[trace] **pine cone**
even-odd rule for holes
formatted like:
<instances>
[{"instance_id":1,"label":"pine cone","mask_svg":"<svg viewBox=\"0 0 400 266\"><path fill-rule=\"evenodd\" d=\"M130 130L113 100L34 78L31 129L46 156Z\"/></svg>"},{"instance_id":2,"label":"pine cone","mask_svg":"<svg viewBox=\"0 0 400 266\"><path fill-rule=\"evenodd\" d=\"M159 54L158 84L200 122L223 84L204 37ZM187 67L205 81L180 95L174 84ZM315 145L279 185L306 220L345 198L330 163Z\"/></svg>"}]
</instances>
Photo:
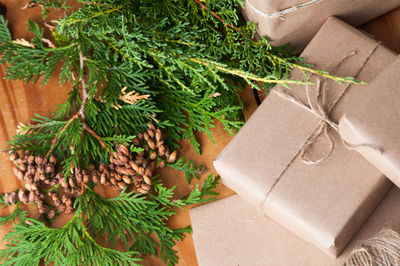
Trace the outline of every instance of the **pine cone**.
<instances>
[{"instance_id":1,"label":"pine cone","mask_svg":"<svg viewBox=\"0 0 400 266\"><path fill-rule=\"evenodd\" d=\"M55 156L46 157L30 155L28 151L10 153L10 160L14 163L13 171L16 177L23 181L26 189L21 189L16 192L4 193L4 200L5 204L14 204L20 201L25 204L30 203L34 203L38 206L39 218L44 221L53 220L57 214L54 208L69 215L74 211L73 206L74 199L84 191L84 186L91 181L95 184L100 183L104 185L110 186L119 191L131 186L136 193L148 194L151 190L153 171L158 167L164 167L166 162L171 163L175 161L177 156L177 151L173 151L170 155L169 148L164 145L163 134L161 130L157 128L150 122L146 131L138 134L132 141L131 145L144 149L139 153L131 153L129 145L119 144L114 152L110 156L110 163L106 166L103 162L96 170L93 165L89 168L90 172L83 170L78 167L71 166L70 170L70 174L67 178L61 173L57 173L57 161ZM45 196L40 189L43 185L53 187L60 184L63 191L60 198L59 192L50 192ZM52 200L54 207L48 207L44 205L46 196Z\"/></svg>"}]
</instances>

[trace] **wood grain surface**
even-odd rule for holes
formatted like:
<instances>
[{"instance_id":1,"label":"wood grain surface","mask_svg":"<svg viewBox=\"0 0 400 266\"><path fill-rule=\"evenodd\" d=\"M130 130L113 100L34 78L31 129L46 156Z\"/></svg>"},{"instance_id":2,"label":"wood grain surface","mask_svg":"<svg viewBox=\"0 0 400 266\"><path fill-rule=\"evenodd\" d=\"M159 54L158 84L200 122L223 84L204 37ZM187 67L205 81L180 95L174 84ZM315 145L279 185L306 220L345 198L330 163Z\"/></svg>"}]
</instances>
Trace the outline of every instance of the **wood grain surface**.
<instances>
[{"instance_id":1,"label":"wood grain surface","mask_svg":"<svg viewBox=\"0 0 400 266\"><path fill-rule=\"evenodd\" d=\"M68 85L60 86L56 74L46 86L41 87L37 84L10 81L3 79L5 67L3 64L0 68L0 150L7 150L7 143L15 133L17 126L20 122L25 123L36 113L41 115L48 116L55 110L56 106L65 100L69 89ZM203 135L198 135L201 145L202 155L196 154L187 142L182 142L182 148L179 153L187 159L192 159L195 163L205 165L210 170L202 175L202 180L210 173L215 171L211 162L232 138L222 127L221 123L216 123L213 136L215 144ZM396 52L400 52L400 8L361 27L361 29L374 36ZM14 39L21 38L31 39L31 34L26 31L29 18L41 24L40 8L21 10L25 3L25 0L8 1L1 1L7 8L6 18L9 22L9 26ZM0 193L11 191L18 188L22 185L13 175L11 165L6 152L0 152ZM177 185L176 196L180 197L186 194L190 188L195 186L199 182L187 185L183 174L170 169L164 169L160 173L166 186ZM178 265L197 266L197 261L191 235L189 235L175 246L180 258ZM189 209L185 208L167 222L173 228L180 228L190 224ZM247 120L257 107L253 94L249 88L245 88L241 94L245 104L245 116ZM233 194L233 192L221 184L218 188L220 194L219 199ZM160 260L150 257L145 257L144 265L164 265ZM114 196L114 193L100 185L95 188L100 193L109 197ZM61 226L70 218L66 215L62 215L53 226ZM2 238L12 226L7 225L0 228L0 237ZM46 21L59 17L62 13L52 12ZM11 211L6 208L0 211L0 215L5 215Z\"/></svg>"}]
</instances>

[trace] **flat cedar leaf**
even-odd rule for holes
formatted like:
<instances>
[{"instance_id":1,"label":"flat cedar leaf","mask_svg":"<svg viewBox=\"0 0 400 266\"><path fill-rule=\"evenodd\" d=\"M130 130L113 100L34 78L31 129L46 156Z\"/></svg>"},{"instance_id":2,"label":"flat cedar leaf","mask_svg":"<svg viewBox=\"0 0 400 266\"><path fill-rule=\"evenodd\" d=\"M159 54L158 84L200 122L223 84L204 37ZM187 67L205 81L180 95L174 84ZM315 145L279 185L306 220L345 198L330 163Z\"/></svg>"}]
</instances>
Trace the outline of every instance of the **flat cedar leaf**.
<instances>
[{"instance_id":1,"label":"flat cedar leaf","mask_svg":"<svg viewBox=\"0 0 400 266\"><path fill-rule=\"evenodd\" d=\"M22 221L24 220L27 214L27 211L24 211L19 208L19 204L20 206L19 202L14 208L14 209L11 214L3 217L0 217L0 226L1 226L7 223L12 222L16 223L18 219ZM4 201L0 204L3 204L1 207L2 208L6 206L11 206L5 204L4 203Z\"/></svg>"},{"instance_id":2,"label":"flat cedar leaf","mask_svg":"<svg viewBox=\"0 0 400 266\"><path fill-rule=\"evenodd\" d=\"M0 15L0 42L8 42L12 40L12 38L8 28L8 24L6 20L5 21L4 16Z\"/></svg>"},{"instance_id":3,"label":"flat cedar leaf","mask_svg":"<svg viewBox=\"0 0 400 266\"><path fill-rule=\"evenodd\" d=\"M187 205L199 203L204 203L208 202L213 201L217 198L214 197L218 195L219 194L215 192L215 189L219 182L220 178L219 176L214 177L213 173L204 180L203 185L201 189L199 189L199 185L196 185L195 189L194 189L187 195L182 199L182 203L183 205Z\"/></svg>"},{"instance_id":4,"label":"flat cedar leaf","mask_svg":"<svg viewBox=\"0 0 400 266\"><path fill-rule=\"evenodd\" d=\"M204 167L200 165L196 167L192 161L186 161L182 155L178 160L172 163L167 163L167 165L165 166L184 172L185 174L186 180L188 184L190 184L193 177L194 178L199 179L199 173L201 173L202 172Z\"/></svg>"}]
</instances>

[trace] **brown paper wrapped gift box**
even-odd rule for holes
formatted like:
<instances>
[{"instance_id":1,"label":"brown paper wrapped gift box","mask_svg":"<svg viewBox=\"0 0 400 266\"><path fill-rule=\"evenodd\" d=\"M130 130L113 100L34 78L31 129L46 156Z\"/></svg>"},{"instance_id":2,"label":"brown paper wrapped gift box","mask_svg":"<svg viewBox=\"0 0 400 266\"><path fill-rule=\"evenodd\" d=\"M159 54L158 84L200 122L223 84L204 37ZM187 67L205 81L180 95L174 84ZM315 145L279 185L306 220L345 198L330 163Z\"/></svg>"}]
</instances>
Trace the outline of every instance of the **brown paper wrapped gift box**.
<instances>
[{"instance_id":1,"label":"brown paper wrapped gift box","mask_svg":"<svg viewBox=\"0 0 400 266\"><path fill-rule=\"evenodd\" d=\"M371 0L278 0L246 0L243 12L248 20L258 23L258 33L262 36L270 36L273 45L280 45L290 42L298 48L303 49L317 32L324 22L330 16L336 16L350 24L358 26L395 8L400 5L400 0L385 0L383 1ZM301 8L294 8L297 6Z\"/></svg>"},{"instance_id":2,"label":"brown paper wrapped gift box","mask_svg":"<svg viewBox=\"0 0 400 266\"><path fill-rule=\"evenodd\" d=\"M348 150L342 143L338 134L320 119L337 121L343 112L345 99L366 85L342 85L321 80L320 84L325 84L328 118L307 108L298 102L307 103L305 85L291 86L288 90L281 87L274 88L266 99L236 136L216 159L214 165L221 177L224 184L236 192L244 199L254 205L261 211L304 239L312 243L331 256L337 256L376 206L390 186L390 182L374 167L356 152ZM389 64L395 60L395 54L369 37L337 19L329 18L302 55L317 68L330 70L341 76L354 76L369 83ZM327 127L327 132L316 139L314 145L307 146L315 132L322 127ZM320 163L311 165L304 163L301 159L319 159L331 151L331 155ZM315 93L317 88L321 89L322 86L309 86L311 106L317 106ZM298 71L292 71L292 79L304 79L304 75ZM345 104L357 105L357 101ZM347 92L340 98L341 92ZM328 143L331 137L334 143ZM318 83L314 76L312 80Z\"/></svg>"},{"instance_id":3,"label":"brown paper wrapped gift box","mask_svg":"<svg viewBox=\"0 0 400 266\"><path fill-rule=\"evenodd\" d=\"M400 188L400 86L399 79L400 71L400 56L397 60L381 73L374 81L354 95L350 100L360 103L356 106L346 106L344 115L340 120L339 126L341 137L348 142L356 146L358 151Z\"/></svg>"},{"instance_id":4,"label":"brown paper wrapped gift box","mask_svg":"<svg viewBox=\"0 0 400 266\"><path fill-rule=\"evenodd\" d=\"M342 265L352 250L360 246L360 242L374 236L383 228L400 224L400 191L397 187L393 187L384 199L351 241L342 254L336 259L330 258L313 245L302 240L271 219L265 219L253 207L236 195L191 209L190 213L193 230L193 239L199 266L230 266L235 265L250 266L327 266Z\"/></svg>"}]
</instances>

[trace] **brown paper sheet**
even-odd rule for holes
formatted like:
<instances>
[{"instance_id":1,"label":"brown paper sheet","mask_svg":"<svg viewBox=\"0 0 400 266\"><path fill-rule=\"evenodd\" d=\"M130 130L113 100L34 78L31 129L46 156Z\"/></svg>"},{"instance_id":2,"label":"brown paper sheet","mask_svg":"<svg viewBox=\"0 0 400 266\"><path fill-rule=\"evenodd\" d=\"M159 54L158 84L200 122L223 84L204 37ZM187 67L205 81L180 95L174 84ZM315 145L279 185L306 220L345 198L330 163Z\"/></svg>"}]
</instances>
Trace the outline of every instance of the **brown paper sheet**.
<instances>
[{"instance_id":1,"label":"brown paper sheet","mask_svg":"<svg viewBox=\"0 0 400 266\"><path fill-rule=\"evenodd\" d=\"M312 165L304 164L300 159L299 152L313 131L318 127L320 120L316 115L278 95L275 88L242 129L217 158L214 163L216 169L221 176L223 183L236 192L244 199L254 205L261 211L304 239L314 244L333 257L338 255L390 187L390 182L374 167L356 152L350 151L343 145L339 136L334 130L330 129L334 142L334 150L330 157L318 164ZM396 55L367 36L337 19L330 17L302 55L318 69L331 69L346 56L353 54L341 64L335 73L342 76L353 76L360 72L358 78L368 82L372 80L389 64L395 60ZM344 97L330 113L330 119L337 121L343 112L343 107L354 102L347 103L347 98L366 85L352 85ZM311 157L321 157L329 151L329 144L324 137L320 137L309 153ZM328 103L332 103L347 86L329 82L327 86ZM306 86L292 86L286 91L306 104L305 90ZM303 74L298 71L292 71L292 79L304 79ZM315 85L311 89L312 104L315 105Z\"/></svg>"},{"instance_id":2,"label":"brown paper sheet","mask_svg":"<svg viewBox=\"0 0 400 266\"><path fill-rule=\"evenodd\" d=\"M344 114L339 123L340 133L343 139L354 145L360 153L398 186L400 187L400 104L400 90L398 78L400 74L400 56L396 61L381 73L375 80L352 96L350 100L359 104L346 106Z\"/></svg>"},{"instance_id":3,"label":"brown paper sheet","mask_svg":"<svg viewBox=\"0 0 400 266\"><path fill-rule=\"evenodd\" d=\"M322 0L318 1L302 0L246 0L243 11L245 17L249 20L258 23L258 33L262 36L270 36L273 45L280 45L290 42L298 48L303 49L317 32L322 25L329 16L336 16L350 24L357 26L362 24L391 10L400 5L400 0L387 0L383 1L371 0ZM304 4L311 2L309 6L304 7L286 14L280 17L276 15L273 19L263 14L275 13L295 6Z\"/></svg>"},{"instance_id":4,"label":"brown paper sheet","mask_svg":"<svg viewBox=\"0 0 400 266\"><path fill-rule=\"evenodd\" d=\"M360 246L360 242L373 236L383 228L400 224L400 190L394 186L384 199L351 241L342 254L336 259L329 257L313 245L302 240L271 219L264 219L253 207L236 195L191 209L190 213L193 230L193 239L199 266L230 266L234 265L247 266L267 265L272 266L327 266L342 265L352 250Z\"/></svg>"}]
</instances>

